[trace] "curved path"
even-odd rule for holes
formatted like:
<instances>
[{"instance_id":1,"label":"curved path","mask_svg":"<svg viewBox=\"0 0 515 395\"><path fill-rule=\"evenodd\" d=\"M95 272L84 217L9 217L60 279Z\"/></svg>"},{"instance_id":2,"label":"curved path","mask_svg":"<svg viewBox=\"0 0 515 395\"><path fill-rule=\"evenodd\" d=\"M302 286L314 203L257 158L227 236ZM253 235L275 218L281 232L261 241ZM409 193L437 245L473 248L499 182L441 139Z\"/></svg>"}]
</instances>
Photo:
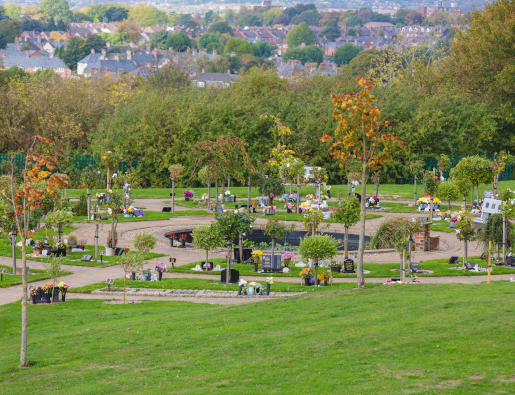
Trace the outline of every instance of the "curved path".
<instances>
[{"instance_id":1,"label":"curved path","mask_svg":"<svg viewBox=\"0 0 515 395\"><path fill-rule=\"evenodd\" d=\"M158 239L158 244L153 251L167 255L149 261L145 264L145 268L154 269L156 262L168 262L168 255L177 258L177 265L183 265L203 259L203 253L192 248L171 250L168 239L163 236L167 232L190 228L212 221L212 217L199 217L183 216L167 220L118 223L119 245L133 248L132 241L136 233L147 231L153 233ZM82 266L65 266L64 270L74 273L59 279L70 284L74 287L79 287L104 281L108 278L119 278L123 276L122 270L117 266L103 268ZM415 254L415 260L422 260L448 258L452 255L462 256L462 243L458 241L454 233L432 232L432 235L440 236L441 250L426 252L419 252ZM421 279L423 283L434 284L463 283L478 283L486 281L486 276L477 276L471 277L457 276L455 277L425 277ZM398 214L378 211L382 217L368 220L366 224L366 234L371 236L386 218L402 216L409 219L428 215L423 213ZM20 285L0 289L0 305L20 301L22 290ZM384 253L366 253L364 261L368 263L386 263L399 262L399 255L392 252ZM76 225L75 233L86 240L89 245L94 243L95 224L82 223ZM141 199L136 202L137 206L144 207L151 211L159 211L164 206L163 199ZM192 278L215 279L214 275L187 273L165 273L164 278ZM99 244L103 245L110 227L107 223L99 226ZM67 298L106 299L103 295L71 294ZM237 303L228 299L212 299L208 301L204 298L197 301L203 303ZM37 269L43 269L42 262L28 261L27 267ZM298 283L300 279L291 277L276 278L276 281ZM492 275L492 281L509 280L512 275ZM329 224L329 230L340 232L345 231L340 224ZM0 265L12 266L12 258L0 257ZM220 250L209 254L214 258L225 258L225 252ZM366 282L383 283L387 278L366 278ZM355 282L356 278L336 278L333 282ZM263 277L241 276L248 281L263 281ZM29 285L41 286L50 280L42 280ZM260 218L256 220L256 225L264 225L266 220ZM474 254L475 244L469 247L469 255ZM357 225L350 229L351 233L357 233L359 229ZM191 209L183 207L176 207L176 211L186 211ZM296 229L302 229L301 225L297 222ZM196 302L194 297L186 300ZM352 251L351 256L356 255ZM245 300L240 303L249 302Z\"/></svg>"}]
</instances>

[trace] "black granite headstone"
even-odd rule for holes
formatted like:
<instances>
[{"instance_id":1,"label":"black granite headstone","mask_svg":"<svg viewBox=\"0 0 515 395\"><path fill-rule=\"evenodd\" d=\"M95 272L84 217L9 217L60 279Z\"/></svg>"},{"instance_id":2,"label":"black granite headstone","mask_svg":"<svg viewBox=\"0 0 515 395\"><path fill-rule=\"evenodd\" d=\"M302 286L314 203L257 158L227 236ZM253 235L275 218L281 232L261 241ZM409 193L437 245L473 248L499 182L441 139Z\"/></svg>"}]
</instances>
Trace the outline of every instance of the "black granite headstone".
<instances>
[{"instance_id":1,"label":"black granite headstone","mask_svg":"<svg viewBox=\"0 0 515 395\"><path fill-rule=\"evenodd\" d=\"M235 269L230 269L230 282L231 284L235 284L239 283L239 271ZM221 283L226 283L226 277L227 269L223 269L221 272Z\"/></svg>"},{"instance_id":2,"label":"black granite headstone","mask_svg":"<svg viewBox=\"0 0 515 395\"><path fill-rule=\"evenodd\" d=\"M409 266L410 266L410 270L412 270L415 274L420 268L420 266L418 262L411 262Z\"/></svg>"},{"instance_id":3,"label":"black granite headstone","mask_svg":"<svg viewBox=\"0 0 515 395\"><path fill-rule=\"evenodd\" d=\"M458 258L460 257L457 256L451 256L449 262L447 263L452 264L456 264L458 262Z\"/></svg>"},{"instance_id":4,"label":"black granite headstone","mask_svg":"<svg viewBox=\"0 0 515 395\"><path fill-rule=\"evenodd\" d=\"M344 271L342 272L347 273L355 273L355 269L353 260L351 259L347 259L342 263L344 263L343 267Z\"/></svg>"},{"instance_id":5,"label":"black granite headstone","mask_svg":"<svg viewBox=\"0 0 515 395\"><path fill-rule=\"evenodd\" d=\"M162 212L171 212L171 207L163 207L162 210Z\"/></svg>"},{"instance_id":6,"label":"black granite headstone","mask_svg":"<svg viewBox=\"0 0 515 395\"><path fill-rule=\"evenodd\" d=\"M277 272L281 271L281 255L274 255L272 260L272 255L263 255L262 260L262 268L264 272Z\"/></svg>"}]
</instances>

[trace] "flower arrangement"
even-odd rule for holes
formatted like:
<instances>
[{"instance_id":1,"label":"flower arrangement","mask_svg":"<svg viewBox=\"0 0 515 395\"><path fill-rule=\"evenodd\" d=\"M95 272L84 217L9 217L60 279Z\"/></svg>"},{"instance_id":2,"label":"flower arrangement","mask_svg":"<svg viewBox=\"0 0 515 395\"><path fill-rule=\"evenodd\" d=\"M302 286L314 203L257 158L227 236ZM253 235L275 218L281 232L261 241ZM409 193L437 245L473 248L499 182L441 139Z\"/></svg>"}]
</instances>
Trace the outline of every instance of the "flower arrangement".
<instances>
[{"instance_id":1,"label":"flower arrangement","mask_svg":"<svg viewBox=\"0 0 515 395\"><path fill-rule=\"evenodd\" d=\"M30 289L30 294L33 296L37 296L39 292L40 288L33 286L32 286L28 289Z\"/></svg>"},{"instance_id":2,"label":"flower arrangement","mask_svg":"<svg viewBox=\"0 0 515 395\"><path fill-rule=\"evenodd\" d=\"M190 190L184 190L183 193L185 197L190 198L194 196L194 192Z\"/></svg>"},{"instance_id":3,"label":"flower arrangement","mask_svg":"<svg viewBox=\"0 0 515 395\"><path fill-rule=\"evenodd\" d=\"M318 275L318 280L323 281L329 281L331 279L332 275L331 273L322 273Z\"/></svg>"},{"instance_id":4,"label":"flower arrangement","mask_svg":"<svg viewBox=\"0 0 515 395\"><path fill-rule=\"evenodd\" d=\"M163 272L167 272L167 266L165 264L161 263L157 263L155 269L157 271L163 273Z\"/></svg>"},{"instance_id":5,"label":"flower arrangement","mask_svg":"<svg viewBox=\"0 0 515 395\"><path fill-rule=\"evenodd\" d=\"M313 270L310 268L305 268L300 272L299 276L303 278L304 279L309 279L313 278Z\"/></svg>"},{"instance_id":6,"label":"flower arrangement","mask_svg":"<svg viewBox=\"0 0 515 395\"><path fill-rule=\"evenodd\" d=\"M275 210L276 208L276 206L272 205L270 205L265 208L270 209L271 209Z\"/></svg>"},{"instance_id":7,"label":"flower arrangement","mask_svg":"<svg viewBox=\"0 0 515 395\"><path fill-rule=\"evenodd\" d=\"M307 197L306 198L310 200L313 200L315 198L313 194L309 194L305 196Z\"/></svg>"},{"instance_id":8,"label":"flower arrangement","mask_svg":"<svg viewBox=\"0 0 515 395\"><path fill-rule=\"evenodd\" d=\"M60 249L64 249L68 248L68 244L63 241L59 241L57 244L57 248Z\"/></svg>"},{"instance_id":9,"label":"flower arrangement","mask_svg":"<svg viewBox=\"0 0 515 395\"><path fill-rule=\"evenodd\" d=\"M293 203L294 204L290 203L286 203L288 204L285 204L284 208L292 210L290 209L292 209L296 207L297 206Z\"/></svg>"},{"instance_id":10,"label":"flower arrangement","mask_svg":"<svg viewBox=\"0 0 515 395\"><path fill-rule=\"evenodd\" d=\"M228 190L224 190L224 194L226 198L227 197L231 196L231 192Z\"/></svg>"},{"instance_id":11,"label":"flower arrangement","mask_svg":"<svg viewBox=\"0 0 515 395\"><path fill-rule=\"evenodd\" d=\"M424 197L422 197L418 199L418 203L420 204L424 203L425 204L430 204L431 200L431 197L426 193L424 193ZM433 204L438 204L442 201L441 200L435 197L433 200Z\"/></svg>"},{"instance_id":12,"label":"flower arrangement","mask_svg":"<svg viewBox=\"0 0 515 395\"><path fill-rule=\"evenodd\" d=\"M103 199L105 197L105 193L96 193L96 197L99 199Z\"/></svg>"},{"instance_id":13,"label":"flower arrangement","mask_svg":"<svg viewBox=\"0 0 515 395\"><path fill-rule=\"evenodd\" d=\"M208 194L204 193L201 197L202 201L206 201L208 198Z\"/></svg>"},{"instance_id":14,"label":"flower arrangement","mask_svg":"<svg viewBox=\"0 0 515 395\"><path fill-rule=\"evenodd\" d=\"M267 284L272 284L274 283L273 278L274 277L267 277L266 280Z\"/></svg>"},{"instance_id":15,"label":"flower arrangement","mask_svg":"<svg viewBox=\"0 0 515 395\"><path fill-rule=\"evenodd\" d=\"M253 259L255 263L259 264L261 261L262 255L263 257L263 252L259 250L256 250L252 252Z\"/></svg>"},{"instance_id":16,"label":"flower arrangement","mask_svg":"<svg viewBox=\"0 0 515 395\"><path fill-rule=\"evenodd\" d=\"M126 207L123 209L123 213L126 214L134 214L135 212L135 210L133 206L129 206L131 207Z\"/></svg>"},{"instance_id":17,"label":"flower arrangement","mask_svg":"<svg viewBox=\"0 0 515 395\"><path fill-rule=\"evenodd\" d=\"M322 196L321 194L321 199L324 200L328 199L327 198L327 195L323 194Z\"/></svg>"},{"instance_id":18,"label":"flower arrangement","mask_svg":"<svg viewBox=\"0 0 515 395\"><path fill-rule=\"evenodd\" d=\"M175 233L170 233L166 236L171 239L176 239L177 237Z\"/></svg>"},{"instance_id":19,"label":"flower arrangement","mask_svg":"<svg viewBox=\"0 0 515 395\"><path fill-rule=\"evenodd\" d=\"M69 284L64 283L62 280L59 284L58 282L59 291L63 294L61 295L66 295L66 293L70 288Z\"/></svg>"},{"instance_id":20,"label":"flower arrangement","mask_svg":"<svg viewBox=\"0 0 515 395\"><path fill-rule=\"evenodd\" d=\"M329 186L326 186L325 189L327 191L331 191L329 190L333 187Z\"/></svg>"},{"instance_id":21,"label":"flower arrangement","mask_svg":"<svg viewBox=\"0 0 515 395\"><path fill-rule=\"evenodd\" d=\"M269 196L272 200L275 196L273 193L270 193Z\"/></svg>"},{"instance_id":22,"label":"flower arrangement","mask_svg":"<svg viewBox=\"0 0 515 395\"><path fill-rule=\"evenodd\" d=\"M374 207L378 204L379 200L376 196L374 196L369 198L368 199L369 207Z\"/></svg>"},{"instance_id":23,"label":"flower arrangement","mask_svg":"<svg viewBox=\"0 0 515 395\"><path fill-rule=\"evenodd\" d=\"M185 242L187 238L187 234L182 234L179 236L179 240L185 240Z\"/></svg>"}]
</instances>

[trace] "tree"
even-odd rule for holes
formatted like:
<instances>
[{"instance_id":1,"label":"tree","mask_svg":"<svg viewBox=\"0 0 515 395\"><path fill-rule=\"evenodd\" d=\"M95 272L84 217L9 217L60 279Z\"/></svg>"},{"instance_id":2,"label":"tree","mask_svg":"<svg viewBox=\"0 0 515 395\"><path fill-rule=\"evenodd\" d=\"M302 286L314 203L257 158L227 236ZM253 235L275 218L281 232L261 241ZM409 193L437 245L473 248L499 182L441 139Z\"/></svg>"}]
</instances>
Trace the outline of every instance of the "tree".
<instances>
[{"instance_id":1,"label":"tree","mask_svg":"<svg viewBox=\"0 0 515 395\"><path fill-rule=\"evenodd\" d=\"M493 181L494 177L494 169L492 165L492 162L487 159L476 156L467 156L469 157L462 158L458 164L451 170L451 178L454 180L461 180L470 182L477 192L477 202L479 205L479 184L487 184Z\"/></svg>"},{"instance_id":2,"label":"tree","mask_svg":"<svg viewBox=\"0 0 515 395\"><path fill-rule=\"evenodd\" d=\"M136 6L129 7L129 15L128 20L132 21L142 26L154 26L160 24L166 24L169 22L167 14L164 11L160 10L153 6L145 3L140 3Z\"/></svg>"},{"instance_id":3,"label":"tree","mask_svg":"<svg viewBox=\"0 0 515 395\"><path fill-rule=\"evenodd\" d=\"M57 28L54 17L50 16L47 21L47 25L46 29L51 32L53 31L57 31Z\"/></svg>"},{"instance_id":4,"label":"tree","mask_svg":"<svg viewBox=\"0 0 515 395\"><path fill-rule=\"evenodd\" d=\"M459 240L464 242L464 252L463 267L467 263L468 255L468 242L476 240L478 237L474 223L472 218L466 213L459 221L457 221L456 227L457 229L456 236Z\"/></svg>"},{"instance_id":5,"label":"tree","mask_svg":"<svg viewBox=\"0 0 515 395\"><path fill-rule=\"evenodd\" d=\"M157 240L151 233L147 232L141 232L143 233L138 233L134 238L134 247L140 252L144 254L147 253L152 250L155 246L157 242Z\"/></svg>"},{"instance_id":6,"label":"tree","mask_svg":"<svg viewBox=\"0 0 515 395\"><path fill-rule=\"evenodd\" d=\"M140 37L141 37L139 32L140 28L138 24L138 23L126 20L126 21L121 22L118 26L117 31L117 33L121 34L124 40L128 40L131 42L135 43L139 41Z\"/></svg>"},{"instance_id":7,"label":"tree","mask_svg":"<svg viewBox=\"0 0 515 395\"><path fill-rule=\"evenodd\" d=\"M418 177L422 174L424 167L424 161L423 161L419 159L412 159L408 164L408 168L411 174L413 175L414 179L414 204L416 207L418 199L417 192L417 181Z\"/></svg>"},{"instance_id":8,"label":"tree","mask_svg":"<svg viewBox=\"0 0 515 395\"><path fill-rule=\"evenodd\" d=\"M390 15L386 14L376 13L374 13L370 16L369 21L370 22L385 22L389 23L391 22L391 18Z\"/></svg>"},{"instance_id":9,"label":"tree","mask_svg":"<svg viewBox=\"0 0 515 395\"><path fill-rule=\"evenodd\" d=\"M344 22L344 25L347 26L352 27L359 26L363 26L364 22L363 21L359 16L355 15L351 15L351 16L347 18Z\"/></svg>"},{"instance_id":10,"label":"tree","mask_svg":"<svg viewBox=\"0 0 515 395\"><path fill-rule=\"evenodd\" d=\"M260 16L248 13L244 13L239 15L241 16L234 21L233 25L234 25L242 27L261 26L263 25L263 18Z\"/></svg>"},{"instance_id":11,"label":"tree","mask_svg":"<svg viewBox=\"0 0 515 395\"><path fill-rule=\"evenodd\" d=\"M236 210L237 211L224 211L223 213L215 215L216 222L214 225L216 228L216 232L226 240L227 250L227 261L226 280L226 284L229 284L230 280L230 262L232 242L239 234L250 234L252 231L252 223L256 220L246 213L242 213Z\"/></svg>"},{"instance_id":12,"label":"tree","mask_svg":"<svg viewBox=\"0 0 515 395\"><path fill-rule=\"evenodd\" d=\"M4 200L12 207L17 233L20 237L22 248L22 313L21 346L20 362L22 367L27 366L27 329L28 325L27 316L27 272L26 268L27 256L26 240L31 236L31 212L36 209L35 203L42 199L45 191L52 194L54 188L62 187L66 182L51 172L56 169L57 159L50 152L48 148L53 141L36 135L30 143L23 167L21 181L15 178L15 170L17 166L12 158L9 165L10 189L1 191Z\"/></svg>"},{"instance_id":13,"label":"tree","mask_svg":"<svg viewBox=\"0 0 515 395\"><path fill-rule=\"evenodd\" d=\"M359 77L358 81L361 88L359 94L351 94L342 96L332 95L332 100L335 107L334 117L338 123L338 127L334 133L334 137L325 132L321 142L331 142L331 154L339 163L342 168L346 160L356 158L361 164L361 181L362 189L360 235L358 259L358 288L362 288L364 284L363 264L366 211L365 205L367 172L371 169L380 167L391 160L391 152L395 146L403 148L402 142L392 133L388 133L384 130L389 126L389 122L381 119L382 113L374 104L376 100L370 93L374 83Z\"/></svg>"},{"instance_id":14,"label":"tree","mask_svg":"<svg viewBox=\"0 0 515 395\"><path fill-rule=\"evenodd\" d=\"M418 12L415 11L410 13L405 16L405 22L403 22L407 25L421 25L423 22L423 15Z\"/></svg>"},{"instance_id":15,"label":"tree","mask_svg":"<svg viewBox=\"0 0 515 395\"><path fill-rule=\"evenodd\" d=\"M288 33L286 37L286 42L289 48L297 47L304 43L306 45L310 45L315 44L315 33L309 27L307 23L304 22L291 29Z\"/></svg>"},{"instance_id":16,"label":"tree","mask_svg":"<svg viewBox=\"0 0 515 395\"><path fill-rule=\"evenodd\" d=\"M185 52L187 49L192 47L192 42L188 35L182 32L176 32L178 33L171 34L168 38L166 42L166 47L169 48L171 47L174 51L181 52Z\"/></svg>"},{"instance_id":17,"label":"tree","mask_svg":"<svg viewBox=\"0 0 515 395\"><path fill-rule=\"evenodd\" d=\"M228 23L223 21L219 21L215 23L214 23L209 27L208 32L209 33L218 33L223 34L227 33L233 36L233 29L227 24Z\"/></svg>"},{"instance_id":18,"label":"tree","mask_svg":"<svg viewBox=\"0 0 515 395\"><path fill-rule=\"evenodd\" d=\"M74 220L73 215L66 210L55 210L46 215L45 223L47 223L51 226L56 228L58 236L58 241L61 240L62 231L63 227L68 226L72 224Z\"/></svg>"},{"instance_id":19,"label":"tree","mask_svg":"<svg viewBox=\"0 0 515 395\"><path fill-rule=\"evenodd\" d=\"M61 269L65 261L65 257L51 256L49 261L42 263L51 278L53 279L54 287L57 286L58 283L57 279L65 272ZM53 303L53 295L54 289L52 289L52 294L51 303Z\"/></svg>"},{"instance_id":20,"label":"tree","mask_svg":"<svg viewBox=\"0 0 515 395\"><path fill-rule=\"evenodd\" d=\"M337 38L341 36L341 31L336 20L334 19L330 19L327 24L325 28L320 31L319 36L320 37L324 37L324 36L329 40L334 42Z\"/></svg>"},{"instance_id":21,"label":"tree","mask_svg":"<svg viewBox=\"0 0 515 395\"><path fill-rule=\"evenodd\" d=\"M260 177L258 183L258 191L260 195L268 197L272 194L275 196L281 196L284 192L284 186L279 178L271 177Z\"/></svg>"},{"instance_id":22,"label":"tree","mask_svg":"<svg viewBox=\"0 0 515 395\"><path fill-rule=\"evenodd\" d=\"M22 7L20 4L14 3L9 3L4 6L5 11L5 15L9 17L10 19L19 20L21 15Z\"/></svg>"},{"instance_id":23,"label":"tree","mask_svg":"<svg viewBox=\"0 0 515 395\"><path fill-rule=\"evenodd\" d=\"M219 43L218 35L214 34L207 33L203 35L202 35L197 42L197 49L206 48L209 43Z\"/></svg>"},{"instance_id":24,"label":"tree","mask_svg":"<svg viewBox=\"0 0 515 395\"><path fill-rule=\"evenodd\" d=\"M342 224L345 228L345 259L348 259L348 231L349 227L354 226L360 219L360 202L356 197L348 196L343 199L339 199L338 207L334 209L331 215L336 222Z\"/></svg>"},{"instance_id":25,"label":"tree","mask_svg":"<svg viewBox=\"0 0 515 395\"><path fill-rule=\"evenodd\" d=\"M52 17L58 19L64 19L69 17L71 13L69 3L65 0L44 0L39 4L39 8L46 18Z\"/></svg>"},{"instance_id":26,"label":"tree","mask_svg":"<svg viewBox=\"0 0 515 395\"><path fill-rule=\"evenodd\" d=\"M280 165L279 170L279 176L285 181L290 184L290 195L292 192L292 186L297 180L299 176L303 176L305 172L304 168L305 164L304 162L295 158L289 158Z\"/></svg>"},{"instance_id":27,"label":"tree","mask_svg":"<svg viewBox=\"0 0 515 395\"><path fill-rule=\"evenodd\" d=\"M439 177L435 175L430 171L425 171L424 175L421 183L424 188L425 192L430 198L430 222L432 222L433 216L433 201L436 195L440 181Z\"/></svg>"},{"instance_id":28,"label":"tree","mask_svg":"<svg viewBox=\"0 0 515 395\"><path fill-rule=\"evenodd\" d=\"M436 196L443 201L448 201L448 207L451 211L451 201L459 199L459 191L457 185L452 181L444 181L440 183L437 188Z\"/></svg>"},{"instance_id":29,"label":"tree","mask_svg":"<svg viewBox=\"0 0 515 395\"><path fill-rule=\"evenodd\" d=\"M175 181L179 179L184 171L184 167L179 164L175 164L177 165L171 165L168 169L170 173L170 177L172 178L172 212L174 212L175 189Z\"/></svg>"},{"instance_id":30,"label":"tree","mask_svg":"<svg viewBox=\"0 0 515 395\"><path fill-rule=\"evenodd\" d=\"M314 45L309 45L304 47L297 47L288 49L284 55L284 59L289 60L287 59L291 59L300 60L304 64L310 62L315 62L319 64L323 62L324 53L318 46Z\"/></svg>"},{"instance_id":31,"label":"tree","mask_svg":"<svg viewBox=\"0 0 515 395\"><path fill-rule=\"evenodd\" d=\"M156 32L150 35L149 40L149 45L153 48L164 50L168 49L166 45L167 40L170 35L168 31L163 29Z\"/></svg>"},{"instance_id":32,"label":"tree","mask_svg":"<svg viewBox=\"0 0 515 395\"><path fill-rule=\"evenodd\" d=\"M208 54L212 54L214 52L212 51L217 51L218 54L220 54L224 52L224 45L220 43L210 43L208 44L207 45L206 50Z\"/></svg>"},{"instance_id":33,"label":"tree","mask_svg":"<svg viewBox=\"0 0 515 395\"><path fill-rule=\"evenodd\" d=\"M120 22L125 20L128 18L129 12L126 8L118 6L111 6L105 11L105 15L109 22Z\"/></svg>"},{"instance_id":34,"label":"tree","mask_svg":"<svg viewBox=\"0 0 515 395\"><path fill-rule=\"evenodd\" d=\"M275 239L282 239L288 230L291 231L295 228L293 224L289 227L279 222L275 219L269 219L266 224L264 230L264 234L270 236L272 239L272 261L275 254Z\"/></svg>"},{"instance_id":35,"label":"tree","mask_svg":"<svg viewBox=\"0 0 515 395\"><path fill-rule=\"evenodd\" d=\"M314 10L308 10L303 12L296 17L295 18L295 24L297 25L301 23L305 23L308 25L316 25L319 15L318 11Z\"/></svg>"},{"instance_id":36,"label":"tree","mask_svg":"<svg viewBox=\"0 0 515 395\"><path fill-rule=\"evenodd\" d=\"M263 13L264 21L268 26L272 26L274 24L274 20L280 15L282 14L282 10L280 9L274 8L270 8Z\"/></svg>"},{"instance_id":37,"label":"tree","mask_svg":"<svg viewBox=\"0 0 515 395\"><path fill-rule=\"evenodd\" d=\"M266 42L262 41L258 41L254 43L252 43L253 52L254 56L267 58L271 56L272 52L272 47Z\"/></svg>"},{"instance_id":38,"label":"tree","mask_svg":"<svg viewBox=\"0 0 515 395\"><path fill-rule=\"evenodd\" d=\"M358 32L355 28L351 28L347 29L347 30L345 34L345 36L357 36Z\"/></svg>"},{"instance_id":39,"label":"tree","mask_svg":"<svg viewBox=\"0 0 515 395\"><path fill-rule=\"evenodd\" d=\"M340 67L345 64L347 64L357 56L361 51L360 47L350 43L347 43L342 46L336 49L334 56L334 60L336 64Z\"/></svg>"},{"instance_id":40,"label":"tree","mask_svg":"<svg viewBox=\"0 0 515 395\"><path fill-rule=\"evenodd\" d=\"M206 253L206 267L209 260L208 256L209 252L217 248L224 246L224 240L222 236L219 232L215 224L209 225L205 224L197 227L192 231L193 242L196 249L203 249Z\"/></svg>"},{"instance_id":41,"label":"tree","mask_svg":"<svg viewBox=\"0 0 515 395\"><path fill-rule=\"evenodd\" d=\"M239 38L232 38L225 44L224 51L226 53L230 53L234 52L237 56L241 56L245 54L253 54L253 49L252 44L243 39Z\"/></svg>"},{"instance_id":42,"label":"tree","mask_svg":"<svg viewBox=\"0 0 515 395\"><path fill-rule=\"evenodd\" d=\"M467 29L458 29L455 34L451 52L449 72L457 87L474 101L500 105L505 103L512 109L515 86L511 83L513 76L513 57L510 43L515 37L515 33L511 28L515 20L515 3L509 0L500 0L492 3L486 3L484 9L476 9L469 13L466 18ZM513 111L509 109L504 113L509 114ZM500 109L495 105L494 109Z\"/></svg>"},{"instance_id":43,"label":"tree","mask_svg":"<svg viewBox=\"0 0 515 395\"><path fill-rule=\"evenodd\" d=\"M299 253L302 255L303 259L310 259L314 260L315 272L315 281L318 281L318 265L320 260L334 257L338 252L339 244L332 236L326 235L311 235L313 236L306 237L302 239L299 245Z\"/></svg>"}]
</instances>

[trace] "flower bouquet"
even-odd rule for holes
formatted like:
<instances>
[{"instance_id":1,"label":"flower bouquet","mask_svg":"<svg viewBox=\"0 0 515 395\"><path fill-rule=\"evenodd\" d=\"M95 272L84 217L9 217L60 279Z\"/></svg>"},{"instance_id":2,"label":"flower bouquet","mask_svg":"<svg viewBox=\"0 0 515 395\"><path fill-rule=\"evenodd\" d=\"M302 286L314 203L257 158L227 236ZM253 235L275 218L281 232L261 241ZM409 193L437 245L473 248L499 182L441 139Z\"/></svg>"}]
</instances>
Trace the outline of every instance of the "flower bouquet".
<instances>
[{"instance_id":1,"label":"flower bouquet","mask_svg":"<svg viewBox=\"0 0 515 395\"><path fill-rule=\"evenodd\" d=\"M313 276L313 270L310 268L305 268L300 272L299 276L303 278L306 286L310 286L314 284L315 280Z\"/></svg>"},{"instance_id":2,"label":"flower bouquet","mask_svg":"<svg viewBox=\"0 0 515 395\"><path fill-rule=\"evenodd\" d=\"M185 245L187 237L187 234L181 234L180 236L179 234L179 239L181 243L181 248L185 248L186 247Z\"/></svg>"},{"instance_id":3,"label":"flower bouquet","mask_svg":"<svg viewBox=\"0 0 515 395\"><path fill-rule=\"evenodd\" d=\"M264 207L264 211L265 215L273 215L275 214L276 206L272 205L271 205Z\"/></svg>"},{"instance_id":4,"label":"flower bouquet","mask_svg":"<svg viewBox=\"0 0 515 395\"><path fill-rule=\"evenodd\" d=\"M191 199L193 199L194 195L194 191L190 190L184 190L183 193L185 197L185 200L188 201Z\"/></svg>"},{"instance_id":5,"label":"flower bouquet","mask_svg":"<svg viewBox=\"0 0 515 395\"><path fill-rule=\"evenodd\" d=\"M261 263L261 259L263 255L263 252L259 250L256 250L252 252L253 262L254 260L255 265L259 265Z\"/></svg>"},{"instance_id":6,"label":"flower bouquet","mask_svg":"<svg viewBox=\"0 0 515 395\"><path fill-rule=\"evenodd\" d=\"M284 252L286 253L282 254L281 259L284 265L284 267L289 267L289 265L292 261L295 255L293 252Z\"/></svg>"},{"instance_id":7,"label":"flower bouquet","mask_svg":"<svg viewBox=\"0 0 515 395\"><path fill-rule=\"evenodd\" d=\"M171 245L172 247L174 246L173 241L178 238L177 237L176 234L172 232L173 233L169 233L167 236L170 240Z\"/></svg>"},{"instance_id":8,"label":"flower bouquet","mask_svg":"<svg viewBox=\"0 0 515 395\"><path fill-rule=\"evenodd\" d=\"M318 275L318 279L319 281L323 281L325 286L329 285L328 284L328 281L332 278L332 274L330 273L322 273Z\"/></svg>"},{"instance_id":9,"label":"flower bouquet","mask_svg":"<svg viewBox=\"0 0 515 395\"><path fill-rule=\"evenodd\" d=\"M376 207L378 205L379 201L379 199L375 196L374 196L367 199L368 201L368 206L371 207Z\"/></svg>"},{"instance_id":10,"label":"flower bouquet","mask_svg":"<svg viewBox=\"0 0 515 395\"><path fill-rule=\"evenodd\" d=\"M161 263L157 263L155 269L156 271L161 272L167 272L167 268L166 264Z\"/></svg>"},{"instance_id":11,"label":"flower bouquet","mask_svg":"<svg viewBox=\"0 0 515 395\"><path fill-rule=\"evenodd\" d=\"M285 204L284 208L288 210L286 211L289 213L291 213L294 208L296 207L295 203L289 203Z\"/></svg>"},{"instance_id":12,"label":"flower bouquet","mask_svg":"<svg viewBox=\"0 0 515 395\"><path fill-rule=\"evenodd\" d=\"M66 293L70 288L69 284L67 284L62 281L57 285L59 288L60 293L61 291L62 298L62 302L65 302Z\"/></svg>"}]
</instances>

